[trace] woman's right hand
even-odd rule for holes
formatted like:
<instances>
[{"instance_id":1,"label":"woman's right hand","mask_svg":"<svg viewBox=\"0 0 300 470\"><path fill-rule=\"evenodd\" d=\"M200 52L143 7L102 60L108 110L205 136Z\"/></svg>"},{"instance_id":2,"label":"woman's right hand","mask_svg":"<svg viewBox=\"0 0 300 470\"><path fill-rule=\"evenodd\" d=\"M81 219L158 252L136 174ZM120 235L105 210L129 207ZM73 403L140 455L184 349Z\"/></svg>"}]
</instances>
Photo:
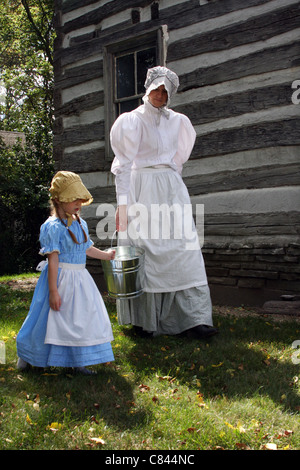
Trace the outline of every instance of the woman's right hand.
<instances>
[{"instance_id":1,"label":"woman's right hand","mask_svg":"<svg viewBox=\"0 0 300 470\"><path fill-rule=\"evenodd\" d=\"M127 227L127 205L121 205L117 207L116 214L116 229L119 233L120 232L126 231Z\"/></svg>"}]
</instances>

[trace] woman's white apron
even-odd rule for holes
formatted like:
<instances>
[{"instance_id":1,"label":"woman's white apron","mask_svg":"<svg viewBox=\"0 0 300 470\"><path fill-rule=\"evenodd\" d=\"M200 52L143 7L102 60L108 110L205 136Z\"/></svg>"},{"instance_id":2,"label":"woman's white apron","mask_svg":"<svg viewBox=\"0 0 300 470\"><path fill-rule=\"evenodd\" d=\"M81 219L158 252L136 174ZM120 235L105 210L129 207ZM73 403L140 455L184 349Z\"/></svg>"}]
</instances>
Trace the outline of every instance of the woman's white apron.
<instances>
[{"instance_id":1,"label":"woman's white apron","mask_svg":"<svg viewBox=\"0 0 300 470\"><path fill-rule=\"evenodd\" d=\"M204 263L197 233L192 213L191 201L186 187L180 175L174 170L169 167L152 167L131 171L131 190L128 203L128 223L127 232L119 232L119 242L124 245L131 244L145 248L145 280L144 291L151 293L173 292L207 284L207 280Z\"/></svg>"}]
</instances>

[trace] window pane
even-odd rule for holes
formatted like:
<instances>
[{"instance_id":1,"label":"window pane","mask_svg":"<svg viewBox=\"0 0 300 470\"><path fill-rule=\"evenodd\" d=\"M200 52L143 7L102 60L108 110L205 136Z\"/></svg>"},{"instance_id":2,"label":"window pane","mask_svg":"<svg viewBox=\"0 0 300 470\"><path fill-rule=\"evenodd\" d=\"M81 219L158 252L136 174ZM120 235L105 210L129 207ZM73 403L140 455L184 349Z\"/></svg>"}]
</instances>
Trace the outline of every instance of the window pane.
<instances>
[{"instance_id":1,"label":"window pane","mask_svg":"<svg viewBox=\"0 0 300 470\"><path fill-rule=\"evenodd\" d=\"M135 90L134 67L134 57L133 53L128 55L117 58L116 63L117 87L117 98L129 97L135 95Z\"/></svg>"},{"instance_id":2,"label":"window pane","mask_svg":"<svg viewBox=\"0 0 300 470\"><path fill-rule=\"evenodd\" d=\"M145 91L144 85L148 68L152 68L152 67L156 66L156 47L151 48L137 52L137 92L138 94L146 92Z\"/></svg>"},{"instance_id":3,"label":"window pane","mask_svg":"<svg viewBox=\"0 0 300 470\"><path fill-rule=\"evenodd\" d=\"M135 109L139 106L139 99L132 99L134 100L130 100L123 102L119 103L119 114L121 114L125 112L129 112Z\"/></svg>"}]
</instances>

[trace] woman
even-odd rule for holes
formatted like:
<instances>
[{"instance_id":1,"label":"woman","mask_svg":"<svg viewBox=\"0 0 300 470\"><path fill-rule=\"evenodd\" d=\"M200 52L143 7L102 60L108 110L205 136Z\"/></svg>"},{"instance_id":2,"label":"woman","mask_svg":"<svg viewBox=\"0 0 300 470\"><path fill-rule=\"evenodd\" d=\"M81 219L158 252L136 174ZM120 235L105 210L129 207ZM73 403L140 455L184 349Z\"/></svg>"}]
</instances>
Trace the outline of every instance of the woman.
<instances>
[{"instance_id":1,"label":"woman","mask_svg":"<svg viewBox=\"0 0 300 470\"><path fill-rule=\"evenodd\" d=\"M117 200L116 222L120 243L136 245L145 248L145 278L144 293L139 298L117 301L118 320L120 324L133 324L142 335L151 334L165 334L174 335L185 332L189 337L204 338L217 333L212 322L212 310L204 263L192 215L190 199L187 189L181 177L182 167L189 157L195 142L196 134L191 122L187 117L168 108L172 96L177 90L179 83L177 75L167 68L158 66L148 70L145 85L146 93L143 99L144 104L131 112L120 115L111 128L111 145L115 155L111 170L115 176Z\"/></svg>"}]
</instances>

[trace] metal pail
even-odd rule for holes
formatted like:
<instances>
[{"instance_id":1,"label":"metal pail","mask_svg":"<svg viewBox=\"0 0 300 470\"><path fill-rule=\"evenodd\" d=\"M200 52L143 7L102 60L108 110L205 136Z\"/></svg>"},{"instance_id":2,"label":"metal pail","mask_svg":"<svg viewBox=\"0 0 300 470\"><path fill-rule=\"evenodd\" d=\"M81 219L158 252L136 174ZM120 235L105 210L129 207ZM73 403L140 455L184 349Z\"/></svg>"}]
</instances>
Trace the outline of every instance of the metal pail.
<instances>
[{"instance_id":1,"label":"metal pail","mask_svg":"<svg viewBox=\"0 0 300 470\"><path fill-rule=\"evenodd\" d=\"M117 246L112 248L116 250L115 259L111 260L101 260L109 295L116 299L128 299L137 297L143 293L144 269L145 252L142 248L131 246Z\"/></svg>"}]
</instances>

